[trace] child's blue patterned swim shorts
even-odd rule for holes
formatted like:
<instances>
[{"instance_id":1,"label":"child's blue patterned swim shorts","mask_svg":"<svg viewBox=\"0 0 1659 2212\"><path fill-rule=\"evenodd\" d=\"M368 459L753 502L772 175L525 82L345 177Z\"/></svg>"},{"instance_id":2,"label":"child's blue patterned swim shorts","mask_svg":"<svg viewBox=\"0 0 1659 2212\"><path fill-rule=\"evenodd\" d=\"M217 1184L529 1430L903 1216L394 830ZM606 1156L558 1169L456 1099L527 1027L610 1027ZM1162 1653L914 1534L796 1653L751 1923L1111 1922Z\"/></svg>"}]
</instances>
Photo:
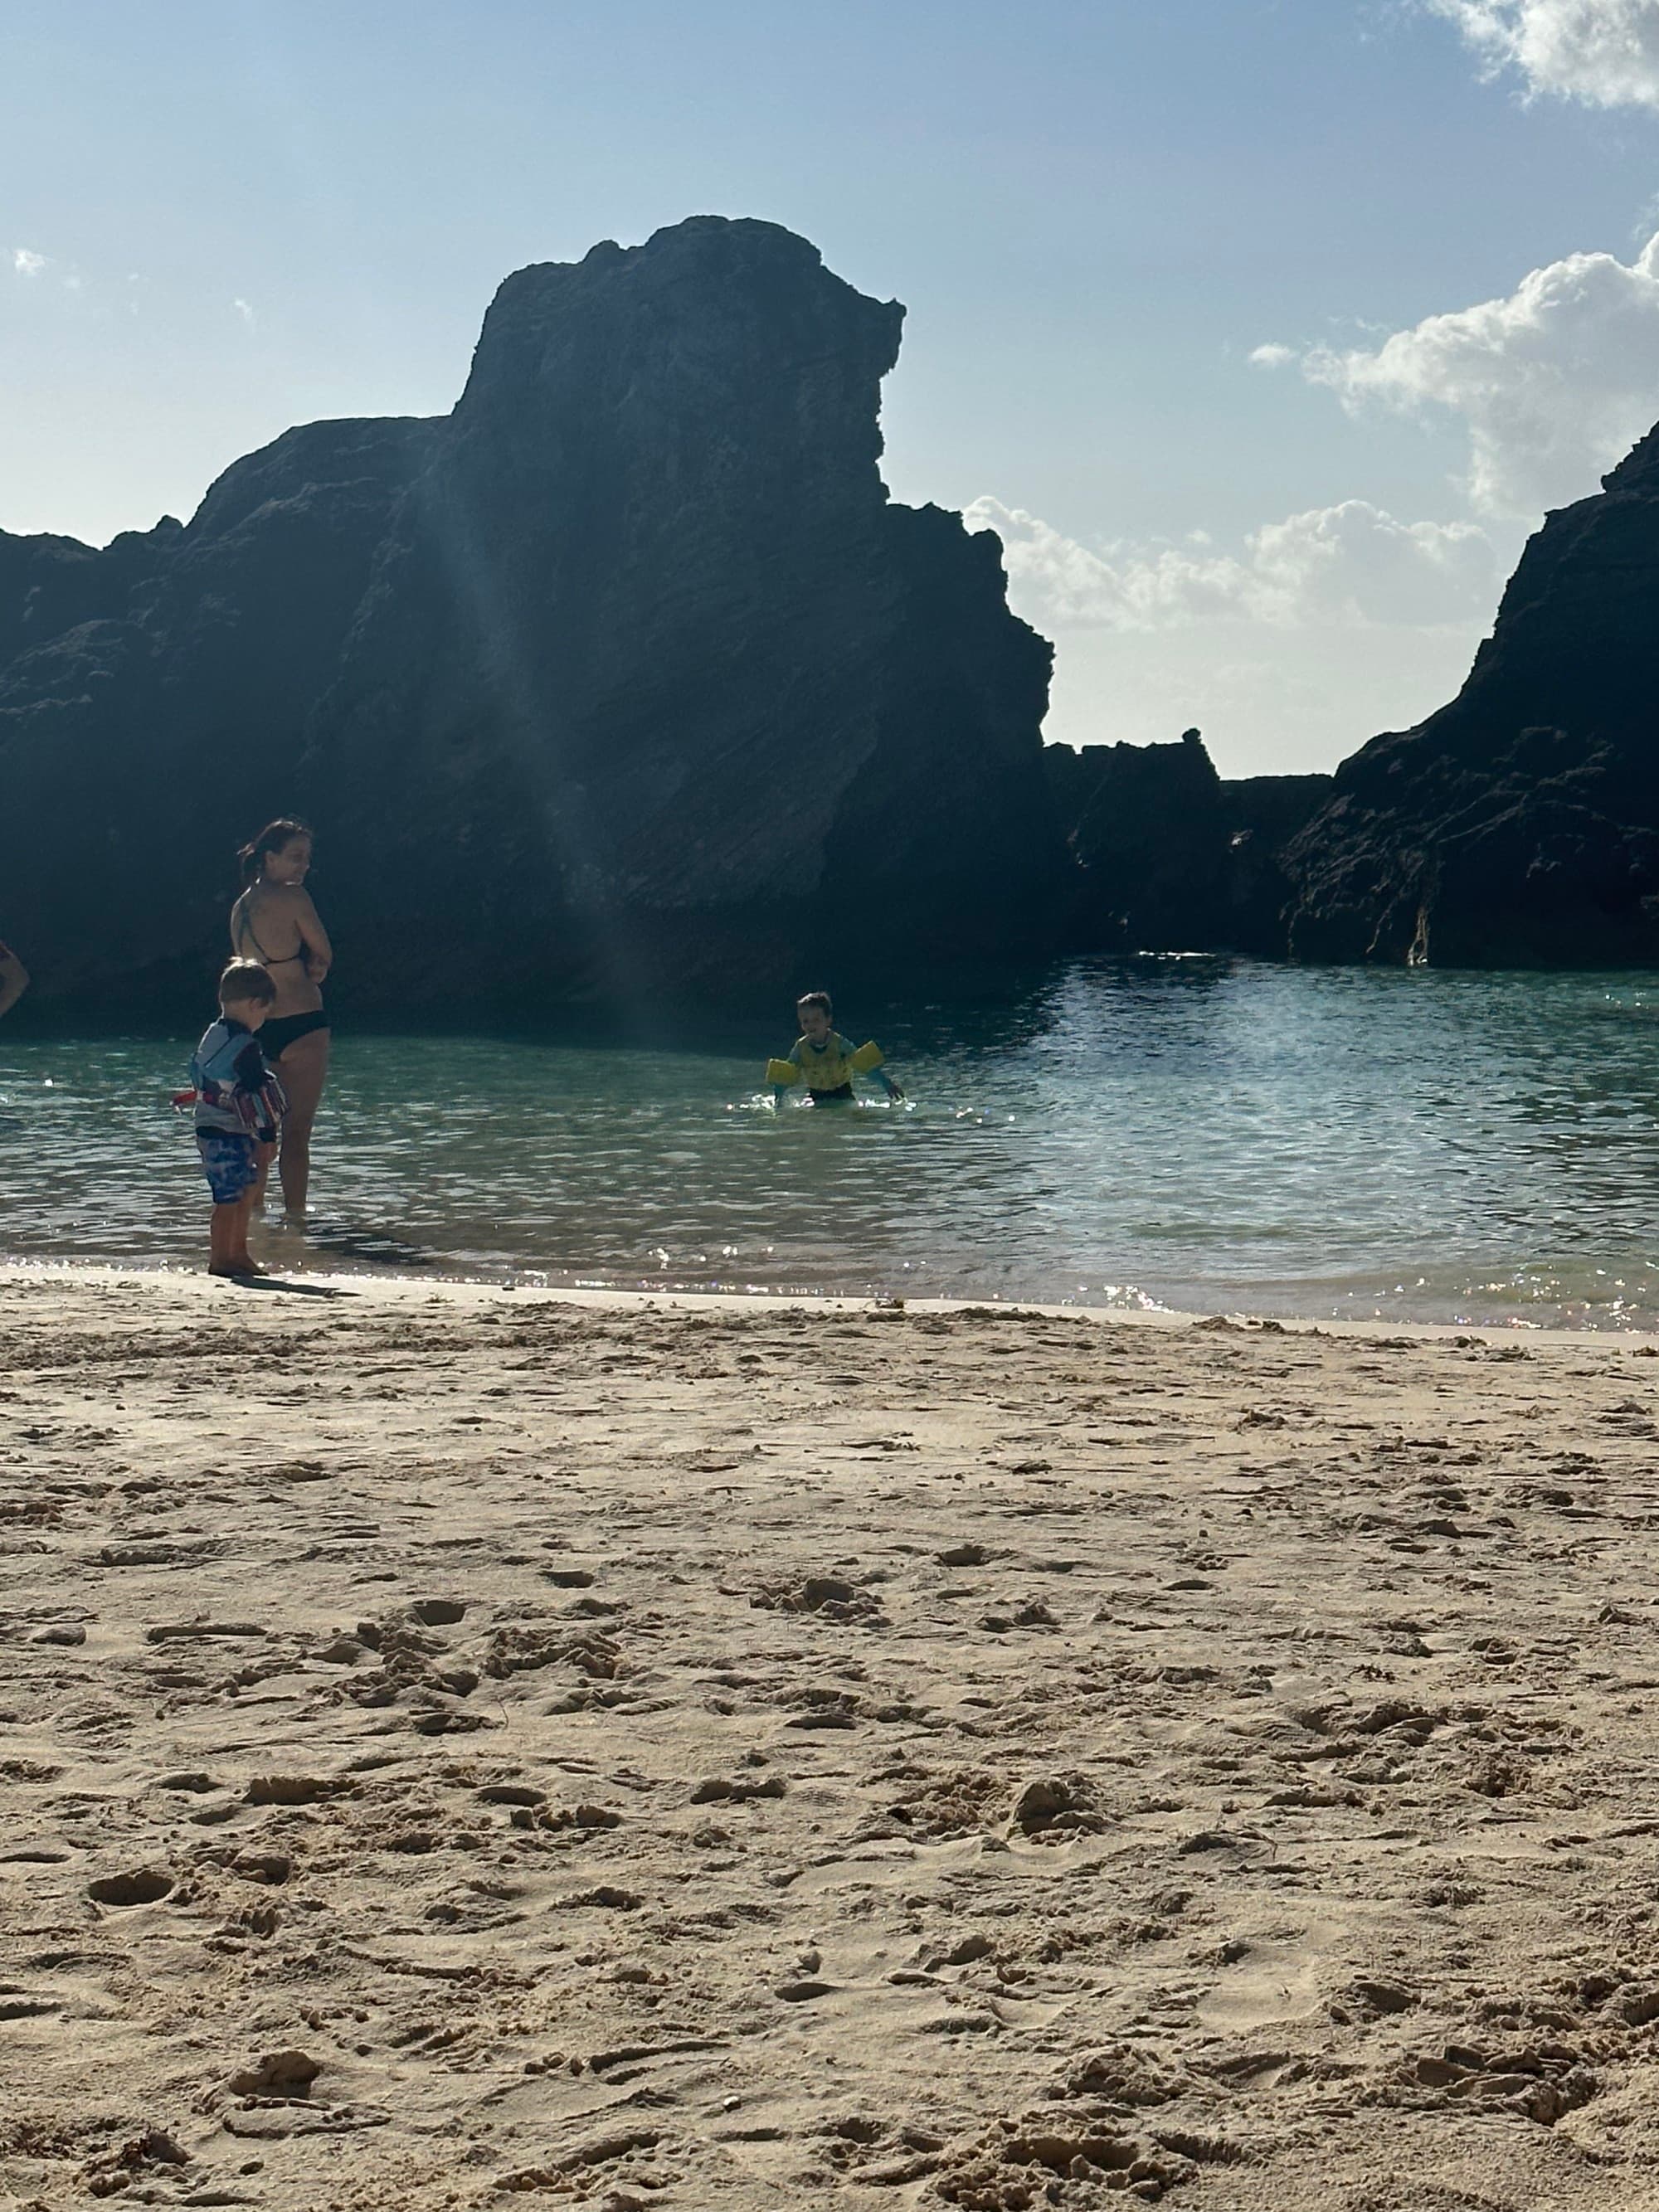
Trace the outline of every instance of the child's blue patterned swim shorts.
<instances>
[{"instance_id":1,"label":"child's blue patterned swim shorts","mask_svg":"<svg viewBox=\"0 0 1659 2212\"><path fill-rule=\"evenodd\" d=\"M258 1166L255 1141L251 1135L198 1129L196 1139L215 1204L235 1204L257 1180Z\"/></svg>"}]
</instances>

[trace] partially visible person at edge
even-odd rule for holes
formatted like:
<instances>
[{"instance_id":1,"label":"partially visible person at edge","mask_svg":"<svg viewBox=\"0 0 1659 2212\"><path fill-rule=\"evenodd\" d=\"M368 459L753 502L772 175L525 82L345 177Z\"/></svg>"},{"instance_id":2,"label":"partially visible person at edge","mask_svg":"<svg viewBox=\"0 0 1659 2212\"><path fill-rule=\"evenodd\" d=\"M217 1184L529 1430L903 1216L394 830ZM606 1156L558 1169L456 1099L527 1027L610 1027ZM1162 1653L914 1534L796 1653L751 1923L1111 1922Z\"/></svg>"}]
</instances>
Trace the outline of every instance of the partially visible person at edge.
<instances>
[{"instance_id":1,"label":"partially visible person at edge","mask_svg":"<svg viewBox=\"0 0 1659 2212\"><path fill-rule=\"evenodd\" d=\"M23 963L3 942L0 942L0 1015L3 1015L15 1005L27 988L30 978Z\"/></svg>"},{"instance_id":2,"label":"partially visible person at edge","mask_svg":"<svg viewBox=\"0 0 1659 2212\"><path fill-rule=\"evenodd\" d=\"M781 1107L787 1089L804 1082L810 1102L816 1106L854 1100L854 1076L872 1074L894 1103L903 1102L904 1092L884 1072L883 1054L873 1041L856 1048L833 1028L833 1006L829 994L817 990L803 995L797 1002L796 1012L800 1034L787 1058L769 1060L766 1080L773 1088L775 1106Z\"/></svg>"},{"instance_id":3,"label":"partially visible person at edge","mask_svg":"<svg viewBox=\"0 0 1659 2212\"><path fill-rule=\"evenodd\" d=\"M230 911L232 952L239 958L257 960L270 972L276 994L259 1039L266 1060L279 1075L289 1104L281 1131L278 1171L287 1215L298 1219L305 1216L308 1194L311 1134L327 1075L331 1029L319 989L332 964L332 947L304 884L313 855L313 832L294 818L280 818L269 823L239 854L246 885ZM263 1157L254 1203L263 1203L270 1163L269 1152Z\"/></svg>"}]
</instances>

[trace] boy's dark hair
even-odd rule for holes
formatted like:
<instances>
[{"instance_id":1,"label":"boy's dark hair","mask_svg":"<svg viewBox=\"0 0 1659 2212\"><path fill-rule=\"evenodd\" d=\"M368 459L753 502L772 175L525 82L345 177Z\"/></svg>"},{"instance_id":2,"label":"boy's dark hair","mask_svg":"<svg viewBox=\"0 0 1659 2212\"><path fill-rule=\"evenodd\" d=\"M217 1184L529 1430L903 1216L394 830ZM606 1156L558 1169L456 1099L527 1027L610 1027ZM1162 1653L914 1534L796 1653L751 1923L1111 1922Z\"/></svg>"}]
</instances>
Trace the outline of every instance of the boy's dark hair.
<instances>
[{"instance_id":1,"label":"boy's dark hair","mask_svg":"<svg viewBox=\"0 0 1659 2212\"><path fill-rule=\"evenodd\" d=\"M828 1019L833 1017L833 1008L830 995L824 991L812 991L803 995L797 1001L797 1015L811 1011L821 1011Z\"/></svg>"},{"instance_id":2,"label":"boy's dark hair","mask_svg":"<svg viewBox=\"0 0 1659 2212\"><path fill-rule=\"evenodd\" d=\"M253 1003L269 1006L276 998L276 985L267 969L256 960L234 959L224 969L219 979L218 997L222 1009L230 1003Z\"/></svg>"}]
</instances>

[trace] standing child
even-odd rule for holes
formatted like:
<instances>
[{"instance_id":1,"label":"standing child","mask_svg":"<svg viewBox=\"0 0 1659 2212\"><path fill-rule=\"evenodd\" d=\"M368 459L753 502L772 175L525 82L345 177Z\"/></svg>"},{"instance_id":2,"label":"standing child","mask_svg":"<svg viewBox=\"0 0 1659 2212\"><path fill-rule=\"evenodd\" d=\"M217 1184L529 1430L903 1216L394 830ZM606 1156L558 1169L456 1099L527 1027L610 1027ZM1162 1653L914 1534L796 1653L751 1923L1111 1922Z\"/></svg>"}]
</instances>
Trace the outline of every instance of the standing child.
<instances>
[{"instance_id":1,"label":"standing child","mask_svg":"<svg viewBox=\"0 0 1659 2212\"><path fill-rule=\"evenodd\" d=\"M811 992L799 999L796 1010L801 1034L786 1059L769 1061L766 1080L773 1086L775 1103L781 1107L786 1090L804 1081L813 1105L853 1101L854 1095L853 1078L856 1074L872 1074L893 1103L902 1103L905 1093L884 1073L882 1051L872 1041L855 1049L848 1039L832 1030L833 1006L828 993Z\"/></svg>"},{"instance_id":2,"label":"standing child","mask_svg":"<svg viewBox=\"0 0 1659 2212\"><path fill-rule=\"evenodd\" d=\"M191 1061L196 1139L212 1197L210 1273L226 1277L261 1273L248 1249L248 1229L262 1158L260 1147L274 1145L287 1098L265 1061L257 1036L274 1002L276 989L268 970L258 962L236 958L224 969L219 982L220 1018L205 1031Z\"/></svg>"}]
</instances>

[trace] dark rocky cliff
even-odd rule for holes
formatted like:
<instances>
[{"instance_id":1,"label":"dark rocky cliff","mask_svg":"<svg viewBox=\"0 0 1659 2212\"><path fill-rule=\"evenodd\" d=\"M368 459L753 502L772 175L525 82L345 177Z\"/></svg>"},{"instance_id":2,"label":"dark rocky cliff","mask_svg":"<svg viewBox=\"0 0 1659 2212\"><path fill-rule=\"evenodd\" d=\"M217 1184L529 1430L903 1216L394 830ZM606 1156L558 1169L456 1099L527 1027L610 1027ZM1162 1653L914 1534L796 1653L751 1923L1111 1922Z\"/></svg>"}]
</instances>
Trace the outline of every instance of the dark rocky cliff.
<instances>
[{"instance_id":1,"label":"dark rocky cliff","mask_svg":"<svg viewBox=\"0 0 1659 2212\"><path fill-rule=\"evenodd\" d=\"M270 813L301 810L319 829L319 900L341 945L334 1002L374 998L362 979L368 955L405 957L433 1010L740 985L843 956L962 953L1047 941L1065 868L1039 744L1051 649L1007 611L998 542L939 510L892 505L879 478L878 386L897 355L902 309L866 298L826 270L811 245L770 224L697 217L626 252L613 245L509 277L488 313L465 394L447 419L313 423L233 466L191 520L94 552L64 540L0 538L0 886L5 920L50 998L90 1006L194 1005L222 945L230 848Z\"/></svg>"},{"instance_id":2,"label":"dark rocky cliff","mask_svg":"<svg viewBox=\"0 0 1659 2212\"><path fill-rule=\"evenodd\" d=\"M1504 596L1495 626L1457 699L1413 731L1376 738L1338 769L1332 801L1291 843L1286 860L1296 886L1289 913L1288 949L1301 958L1479 964L1659 963L1659 430L1605 479L1603 492L1551 515L1529 543Z\"/></svg>"},{"instance_id":3,"label":"dark rocky cliff","mask_svg":"<svg viewBox=\"0 0 1659 2212\"><path fill-rule=\"evenodd\" d=\"M1224 780L1218 774L1196 729L1171 744L1048 747L1044 763L1074 866L1066 921L1066 942L1082 950L1134 951L1227 949L1276 955L1285 949L1284 908L1291 890L1279 864L1279 852L1331 794L1330 776L1309 775Z\"/></svg>"}]
</instances>

